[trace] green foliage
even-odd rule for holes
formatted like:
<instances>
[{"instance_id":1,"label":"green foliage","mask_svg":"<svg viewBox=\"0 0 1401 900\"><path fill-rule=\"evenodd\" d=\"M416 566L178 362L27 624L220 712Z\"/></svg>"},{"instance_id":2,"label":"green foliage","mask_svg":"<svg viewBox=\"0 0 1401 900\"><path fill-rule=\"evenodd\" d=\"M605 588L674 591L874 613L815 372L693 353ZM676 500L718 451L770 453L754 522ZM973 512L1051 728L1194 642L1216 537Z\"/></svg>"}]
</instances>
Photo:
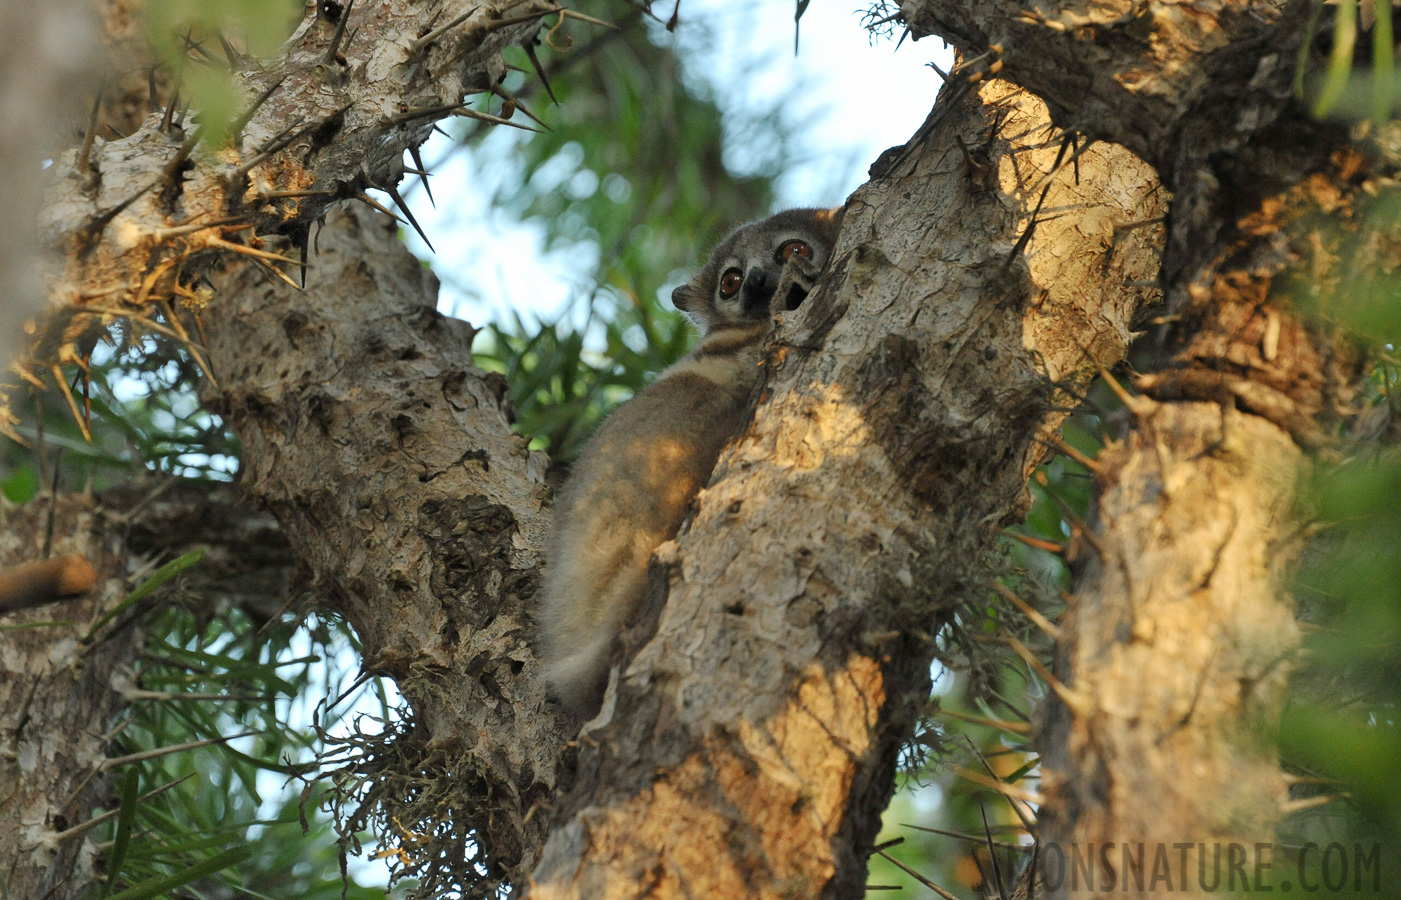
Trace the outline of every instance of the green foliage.
<instances>
[{"instance_id":1,"label":"green foliage","mask_svg":"<svg viewBox=\"0 0 1401 900\"><path fill-rule=\"evenodd\" d=\"M1318 118L1332 117L1355 121L1367 119L1379 126L1391 119L1398 97L1395 67L1395 50L1391 7L1389 3L1361 3L1356 0L1338 0L1330 16L1324 17L1324 0L1316 0L1297 62L1296 95L1309 101L1312 114ZM1318 66L1313 55L1315 39L1326 33L1328 48L1326 62ZM1361 18L1361 30L1371 32L1371 46L1358 48L1359 14Z\"/></svg>"},{"instance_id":2,"label":"green foliage","mask_svg":"<svg viewBox=\"0 0 1401 900\"><path fill-rule=\"evenodd\" d=\"M538 53L559 103L545 111L545 89L534 76L508 80L508 86L539 111L552 130L542 135L499 134L479 150L485 163L508 164L516 169L494 203L519 218L541 223L551 248L594 244L601 264L569 314L556 321L535 325L520 315L486 326L474 351L482 364L507 375L519 418L517 428L549 449L556 462L572 460L601 416L686 352L690 329L663 298L732 226L767 214L773 201L772 181L793 154L789 138L779 127L780 96L768 111L724 114L701 80L688 77L674 53L652 39L657 33L634 5L610 0L583 6L585 13L618 23L619 29L583 37L598 28L566 20L560 31L551 31ZM762 150L746 158L751 172L737 176L728 148L742 142ZM531 62L523 51L516 63L529 71ZM482 130L472 124L468 137Z\"/></svg>"},{"instance_id":3,"label":"green foliage","mask_svg":"<svg viewBox=\"0 0 1401 900\"><path fill-rule=\"evenodd\" d=\"M141 331L140 323L128 322L110 332L110 343L98 344L86 373L70 372L77 416L61 395L52 389L32 393L25 403L16 394L14 408L23 420L12 430L24 443L0 437L0 488L10 502L26 502L42 487L55 486L61 490L105 489L122 483L132 476L155 472L224 482L232 477L239 449L236 437L200 404L194 389L200 371L190 358L164 338Z\"/></svg>"},{"instance_id":4,"label":"green foliage","mask_svg":"<svg viewBox=\"0 0 1401 900\"><path fill-rule=\"evenodd\" d=\"M139 693L120 727L112 754L132 759L121 768L118 817L107 856L108 888L117 897L158 896L178 883L237 891L251 897L335 898L342 895L338 848L327 820L317 812L318 793L300 799L291 779L309 777L316 769L317 742L306 730L308 697L335 697L339 684L354 673L342 671L349 637L342 626L311 620L304 627L291 618L258 621L237 610L195 612L181 604L169 604L154 623L137 678ZM360 887L351 882L348 896L364 899L383 896L380 890ZM332 728L339 719L321 705L318 724ZM164 755L151 755L162 748L184 748ZM208 607L206 600L194 599L194 608ZM353 698L337 708L354 709Z\"/></svg>"},{"instance_id":5,"label":"green foliage","mask_svg":"<svg viewBox=\"0 0 1401 900\"><path fill-rule=\"evenodd\" d=\"M1320 520L1332 525L1309 556L1297 582L1304 618L1310 625L1305 638L1307 667L1295 680L1299 689L1282 722L1279 737L1287 758L1307 776L1323 776L1322 782L1300 784L1294 791L1297 800L1334 798L1333 804L1317 813L1305 813L1292 824L1298 843L1341 841L1347 845L1380 843L1382 872L1392 879L1401 866L1401 786L1396 779L1401 767L1401 575L1401 455L1391 448L1377 456L1359 459L1321 474L1312 490Z\"/></svg>"}]
</instances>

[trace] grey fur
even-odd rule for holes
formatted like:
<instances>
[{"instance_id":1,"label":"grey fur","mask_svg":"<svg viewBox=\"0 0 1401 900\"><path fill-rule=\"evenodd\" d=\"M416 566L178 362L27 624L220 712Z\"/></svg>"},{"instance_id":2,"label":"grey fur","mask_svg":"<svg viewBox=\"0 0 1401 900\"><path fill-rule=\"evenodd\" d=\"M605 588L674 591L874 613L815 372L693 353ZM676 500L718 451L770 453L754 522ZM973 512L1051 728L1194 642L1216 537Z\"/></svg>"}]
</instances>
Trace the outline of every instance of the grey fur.
<instances>
[{"instance_id":1,"label":"grey fur","mask_svg":"<svg viewBox=\"0 0 1401 900\"><path fill-rule=\"evenodd\" d=\"M718 245L704 268L689 282L673 291L673 302L696 322L704 334L696 349L614 413L600 427L585 448L555 506L540 618L542 658L551 692L579 717L595 711L603 693L615 639L637 610L646 588L648 562L654 550L676 533L695 494L705 485L722 447L746 424L750 394L759 376L765 338L772 329L772 311L796 308L825 264L836 239L842 210L794 209L736 229ZM777 253L792 240L803 240L811 249L810 259L794 254L786 266ZM743 285L729 298L721 290L722 277L732 268L743 274Z\"/></svg>"}]
</instances>

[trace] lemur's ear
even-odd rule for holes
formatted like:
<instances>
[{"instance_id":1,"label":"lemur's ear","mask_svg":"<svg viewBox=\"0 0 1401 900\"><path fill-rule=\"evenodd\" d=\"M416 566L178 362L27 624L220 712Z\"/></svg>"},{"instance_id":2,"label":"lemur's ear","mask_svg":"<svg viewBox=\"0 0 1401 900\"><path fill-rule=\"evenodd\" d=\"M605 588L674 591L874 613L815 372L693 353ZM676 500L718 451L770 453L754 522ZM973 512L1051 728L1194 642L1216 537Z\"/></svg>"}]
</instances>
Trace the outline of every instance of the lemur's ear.
<instances>
[{"instance_id":1,"label":"lemur's ear","mask_svg":"<svg viewBox=\"0 0 1401 900\"><path fill-rule=\"evenodd\" d=\"M677 309L686 312L690 312L698 299L695 295L696 293L693 287L688 283L681 285L674 289L671 295L672 302Z\"/></svg>"}]
</instances>

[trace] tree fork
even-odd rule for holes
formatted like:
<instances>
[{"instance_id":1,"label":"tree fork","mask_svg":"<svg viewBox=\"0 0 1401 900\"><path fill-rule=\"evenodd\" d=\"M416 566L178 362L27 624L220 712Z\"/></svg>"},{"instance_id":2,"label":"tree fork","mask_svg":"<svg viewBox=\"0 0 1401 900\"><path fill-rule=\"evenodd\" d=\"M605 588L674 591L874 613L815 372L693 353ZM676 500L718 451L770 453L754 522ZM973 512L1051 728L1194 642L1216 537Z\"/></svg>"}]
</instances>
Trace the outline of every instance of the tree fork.
<instances>
[{"instance_id":1,"label":"tree fork","mask_svg":"<svg viewBox=\"0 0 1401 900\"><path fill-rule=\"evenodd\" d=\"M1119 359L1129 340L1128 323L1157 267L1150 228L1132 229L1115 245L1116 229L1159 214L1162 198L1148 169L1120 148L1097 147L1080 158L1081 180L1065 167L1052 178L1045 207L1067 212L1031 228L1057 154L1041 104L1003 84L992 84L939 104L912 144L882 161L882 176L852 195L830 272L776 336L768 383L751 427L723 456L687 530L658 552L648 625L627 639L646 643L610 686L601 715L580 734L579 776L531 880L533 897L852 897L864 892L866 860L893 782L895 755L927 698L931 632L987 574L976 563L1004 524L1025 512L1027 476L1044 455L1036 434L1058 424L1056 383L1081 388L1096 368L1082 347L1103 360ZM1001 134L1022 136L1015 153Z\"/></svg>"}]
</instances>

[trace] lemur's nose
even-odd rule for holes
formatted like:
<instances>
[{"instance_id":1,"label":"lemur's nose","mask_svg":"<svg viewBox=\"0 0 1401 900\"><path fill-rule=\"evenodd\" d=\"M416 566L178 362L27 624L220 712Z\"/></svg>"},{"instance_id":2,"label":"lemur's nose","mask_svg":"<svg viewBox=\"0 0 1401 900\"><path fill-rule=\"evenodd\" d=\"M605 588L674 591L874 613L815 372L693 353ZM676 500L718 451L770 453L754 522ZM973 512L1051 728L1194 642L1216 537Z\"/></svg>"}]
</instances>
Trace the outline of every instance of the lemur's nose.
<instances>
[{"instance_id":1,"label":"lemur's nose","mask_svg":"<svg viewBox=\"0 0 1401 900\"><path fill-rule=\"evenodd\" d=\"M774 275L760 266L755 266L747 272L743 286L743 307L746 313L752 315L767 314L777 281Z\"/></svg>"}]
</instances>

